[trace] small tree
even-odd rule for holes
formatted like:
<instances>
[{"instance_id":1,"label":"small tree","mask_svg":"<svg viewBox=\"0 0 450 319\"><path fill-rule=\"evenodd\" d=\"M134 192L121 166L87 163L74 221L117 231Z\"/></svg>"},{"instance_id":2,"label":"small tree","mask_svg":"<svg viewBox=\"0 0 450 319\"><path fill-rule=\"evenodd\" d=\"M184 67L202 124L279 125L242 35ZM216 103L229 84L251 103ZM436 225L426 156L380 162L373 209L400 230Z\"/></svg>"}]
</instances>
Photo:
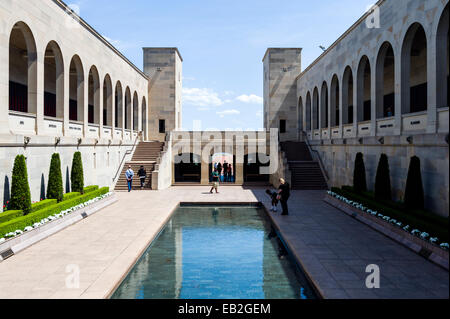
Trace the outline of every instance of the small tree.
<instances>
[{"instance_id":1,"label":"small tree","mask_svg":"<svg viewBox=\"0 0 450 319\"><path fill-rule=\"evenodd\" d=\"M18 155L15 159L12 176L11 196L9 210L22 210L26 216L28 214L31 212L31 198L29 185L28 180L26 161L24 155Z\"/></svg>"},{"instance_id":2,"label":"small tree","mask_svg":"<svg viewBox=\"0 0 450 319\"><path fill-rule=\"evenodd\" d=\"M411 209L424 209L424 194L422 180L421 176L420 161L418 157L415 156L411 158L409 167L404 198L405 207Z\"/></svg>"},{"instance_id":3,"label":"small tree","mask_svg":"<svg viewBox=\"0 0 450 319\"><path fill-rule=\"evenodd\" d=\"M391 189L390 176L388 158L386 154L381 154L376 174L375 189L375 198L378 200L391 200L392 198Z\"/></svg>"},{"instance_id":4,"label":"small tree","mask_svg":"<svg viewBox=\"0 0 450 319\"><path fill-rule=\"evenodd\" d=\"M61 168L61 164L60 157L58 153L54 153L52 156L50 167L48 180L47 195L47 199L55 199L60 203L63 199L63 186Z\"/></svg>"},{"instance_id":5,"label":"small tree","mask_svg":"<svg viewBox=\"0 0 450 319\"><path fill-rule=\"evenodd\" d=\"M363 154L359 152L356 156L354 169L353 184L354 190L357 192L363 192L367 191L366 175L365 166L363 158Z\"/></svg>"},{"instance_id":6,"label":"small tree","mask_svg":"<svg viewBox=\"0 0 450 319\"><path fill-rule=\"evenodd\" d=\"M72 164L71 175L71 188L72 192L77 192L84 193L83 188L84 190L84 182L83 167L81 153L77 151L74 155Z\"/></svg>"}]
</instances>

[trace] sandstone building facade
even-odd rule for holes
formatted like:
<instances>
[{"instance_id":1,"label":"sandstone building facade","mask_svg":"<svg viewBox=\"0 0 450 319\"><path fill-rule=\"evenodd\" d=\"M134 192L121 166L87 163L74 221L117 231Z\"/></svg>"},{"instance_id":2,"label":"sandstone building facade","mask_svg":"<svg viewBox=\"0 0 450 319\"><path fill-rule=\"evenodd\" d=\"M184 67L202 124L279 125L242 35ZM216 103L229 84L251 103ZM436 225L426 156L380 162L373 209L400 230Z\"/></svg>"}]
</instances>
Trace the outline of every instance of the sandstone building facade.
<instances>
[{"instance_id":1,"label":"sandstone building facade","mask_svg":"<svg viewBox=\"0 0 450 319\"><path fill-rule=\"evenodd\" d=\"M354 161L357 152L363 152L365 159L369 186L373 189L376 170L380 153L386 153L389 157L394 197L399 200L403 197L410 158L415 155L421 159L427 208L443 216L448 216L449 200L449 160L448 143L449 121L448 112L449 78L449 1L433 0L380 0L318 58L300 73L296 71L301 62L300 49L268 49L264 59L265 78L264 87L266 127L279 127L281 141L296 140L307 141L320 156L331 187L352 184Z\"/></svg>"}]
</instances>

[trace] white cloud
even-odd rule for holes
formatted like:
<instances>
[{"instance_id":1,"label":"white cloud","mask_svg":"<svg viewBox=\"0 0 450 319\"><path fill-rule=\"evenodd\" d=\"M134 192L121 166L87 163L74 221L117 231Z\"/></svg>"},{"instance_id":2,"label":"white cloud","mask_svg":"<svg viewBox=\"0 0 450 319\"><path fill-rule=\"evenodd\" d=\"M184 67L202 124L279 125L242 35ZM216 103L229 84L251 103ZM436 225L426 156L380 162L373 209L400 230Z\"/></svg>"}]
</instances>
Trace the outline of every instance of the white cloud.
<instances>
[{"instance_id":1,"label":"white cloud","mask_svg":"<svg viewBox=\"0 0 450 319\"><path fill-rule=\"evenodd\" d=\"M249 95L244 95L246 94L242 95L241 95L236 98L239 101L244 103L255 104L263 104L263 98L253 94Z\"/></svg>"},{"instance_id":2,"label":"white cloud","mask_svg":"<svg viewBox=\"0 0 450 319\"><path fill-rule=\"evenodd\" d=\"M217 93L214 90L206 88L183 88L182 92L183 94L183 103L186 103L188 105L193 105L199 107L206 108L204 107L220 106L224 104L224 103Z\"/></svg>"},{"instance_id":3,"label":"white cloud","mask_svg":"<svg viewBox=\"0 0 450 319\"><path fill-rule=\"evenodd\" d=\"M261 111L257 111L256 116L260 118L262 118L263 114L264 113L260 110Z\"/></svg>"},{"instance_id":4,"label":"white cloud","mask_svg":"<svg viewBox=\"0 0 450 319\"><path fill-rule=\"evenodd\" d=\"M230 109L230 110L219 111L215 113L221 117L223 117L227 115L239 115L240 113L240 111L234 109Z\"/></svg>"}]
</instances>

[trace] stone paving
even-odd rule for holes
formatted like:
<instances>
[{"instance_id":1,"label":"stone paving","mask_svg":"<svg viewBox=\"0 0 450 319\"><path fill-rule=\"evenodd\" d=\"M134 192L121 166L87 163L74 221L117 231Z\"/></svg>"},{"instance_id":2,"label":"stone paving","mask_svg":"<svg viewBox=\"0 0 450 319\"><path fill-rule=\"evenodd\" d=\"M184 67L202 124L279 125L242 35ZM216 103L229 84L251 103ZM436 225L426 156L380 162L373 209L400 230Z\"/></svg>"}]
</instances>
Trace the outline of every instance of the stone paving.
<instances>
[{"instance_id":1,"label":"stone paving","mask_svg":"<svg viewBox=\"0 0 450 319\"><path fill-rule=\"evenodd\" d=\"M262 188L222 187L219 195L209 195L209 187L173 187L167 190L124 193L118 193L118 202L80 222L34 245L0 264L0 298L105 298L109 295L164 225L179 202L262 202L268 207L269 199ZM324 191L293 191L290 201L291 216L272 215L282 234L323 296L327 298L449 298L449 273L398 244L323 202ZM377 264L381 271L381 288L373 290L365 288L366 268L367 264ZM66 281L70 275L68 265L77 265L80 270L80 288L67 288Z\"/></svg>"}]
</instances>

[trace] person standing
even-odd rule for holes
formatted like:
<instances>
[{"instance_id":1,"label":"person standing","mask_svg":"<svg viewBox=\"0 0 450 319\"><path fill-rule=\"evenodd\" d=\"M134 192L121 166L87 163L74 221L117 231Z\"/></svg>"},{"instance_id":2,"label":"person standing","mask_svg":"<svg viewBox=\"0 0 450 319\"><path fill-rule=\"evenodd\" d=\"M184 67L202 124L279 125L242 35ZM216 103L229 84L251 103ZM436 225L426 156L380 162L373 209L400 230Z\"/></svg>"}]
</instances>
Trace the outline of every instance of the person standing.
<instances>
[{"instance_id":1,"label":"person standing","mask_svg":"<svg viewBox=\"0 0 450 319\"><path fill-rule=\"evenodd\" d=\"M132 184L134 176L134 172L129 164L128 169L125 174L126 176L128 187L128 192L131 192L132 188Z\"/></svg>"},{"instance_id":2,"label":"person standing","mask_svg":"<svg viewBox=\"0 0 450 319\"><path fill-rule=\"evenodd\" d=\"M288 183L282 178L279 179L280 183L280 184L278 192L278 198L280 201L283 210L281 215L285 216L289 215L287 202L290 196L290 187Z\"/></svg>"},{"instance_id":3,"label":"person standing","mask_svg":"<svg viewBox=\"0 0 450 319\"><path fill-rule=\"evenodd\" d=\"M219 162L217 167L217 171L219 175L219 182L220 180L223 167L221 163L222 162Z\"/></svg>"},{"instance_id":4,"label":"person standing","mask_svg":"<svg viewBox=\"0 0 450 319\"><path fill-rule=\"evenodd\" d=\"M141 190L144 188L145 182L147 175L146 171L144 167L145 166L141 166L138 172L138 175L140 180L140 184Z\"/></svg>"},{"instance_id":5,"label":"person standing","mask_svg":"<svg viewBox=\"0 0 450 319\"><path fill-rule=\"evenodd\" d=\"M224 178L224 182L228 182L228 163L225 161L224 160L223 169L224 175L223 173Z\"/></svg>"},{"instance_id":6,"label":"person standing","mask_svg":"<svg viewBox=\"0 0 450 319\"><path fill-rule=\"evenodd\" d=\"M228 174L227 172L228 176L228 180L229 182L233 182L233 178L231 177L233 177L232 172L232 166L230 163L228 166Z\"/></svg>"},{"instance_id":7,"label":"person standing","mask_svg":"<svg viewBox=\"0 0 450 319\"><path fill-rule=\"evenodd\" d=\"M214 189L215 189L217 195L218 191L218 187L220 178L220 176L217 169L216 168L212 174L212 177L213 185L210 191L211 195L212 194Z\"/></svg>"}]
</instances>

